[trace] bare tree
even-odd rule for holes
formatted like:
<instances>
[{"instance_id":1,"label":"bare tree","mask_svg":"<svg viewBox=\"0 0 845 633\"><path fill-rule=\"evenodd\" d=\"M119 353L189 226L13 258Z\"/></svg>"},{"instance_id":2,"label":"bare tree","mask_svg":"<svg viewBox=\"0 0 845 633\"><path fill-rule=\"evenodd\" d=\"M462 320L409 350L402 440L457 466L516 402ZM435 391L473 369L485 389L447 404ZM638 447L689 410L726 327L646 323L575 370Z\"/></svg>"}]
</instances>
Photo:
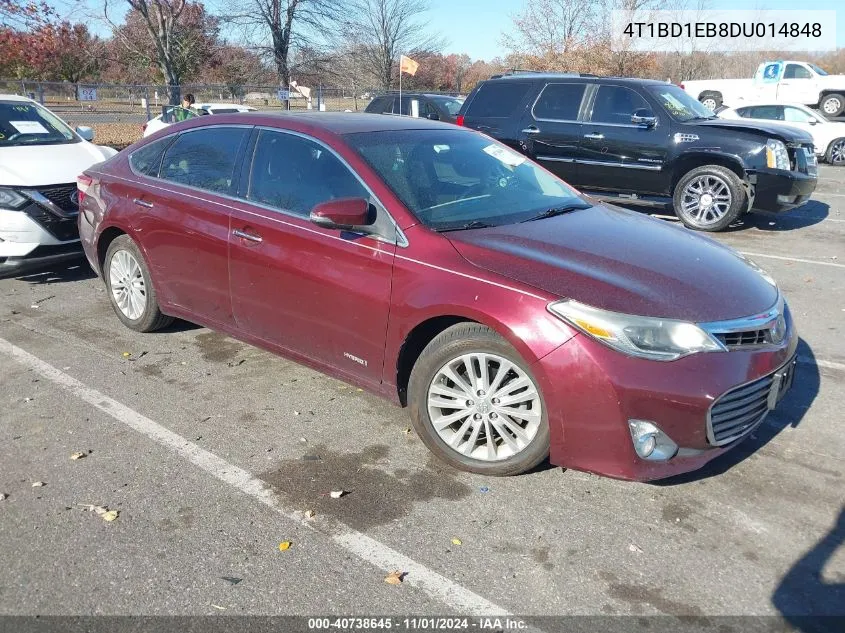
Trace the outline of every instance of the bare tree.
<instances>
[{"instance_id":1,"label":"bare tree","mask_svg":"<svg viewBox=\"0 0 845 633\"><path fill-rule=\"evenodd\" d=\"M294 73L300 65L311 66L325 56L324 45L331 38L348 4L348 0L248 0L234 4L228 20L243 27L245 37L255 44L251 47L273 61L281 85L288 86Z\"/></svg>"},{"instance_id":2,"label":"bare tree","mask_svg":"<svg viewBox=\"0 0 845 633\"><path fill-rule=\"evenodd\" d=\"M352 19L346 21L344 31L352 41L361 56L361 65L373 75L382 89L390 89L399 55L404 54L410 55L437 52L444 46L443 39L427 31L428 23L422 18L429 8L428 0L352 0Z\"/></svg>"},{"instance_id":3,"label":"bare tree","mask_svg":"<svg viewBox=\"0 0 845 633\"><path fill-rule=\"evenodd\" d=\"M593 0L527 0L520 13L511 16L514 30L503 37L503 44L514 52L549 58L565 54L578 47L601 29L602 6Z\"/></svg>"}]
</instances>

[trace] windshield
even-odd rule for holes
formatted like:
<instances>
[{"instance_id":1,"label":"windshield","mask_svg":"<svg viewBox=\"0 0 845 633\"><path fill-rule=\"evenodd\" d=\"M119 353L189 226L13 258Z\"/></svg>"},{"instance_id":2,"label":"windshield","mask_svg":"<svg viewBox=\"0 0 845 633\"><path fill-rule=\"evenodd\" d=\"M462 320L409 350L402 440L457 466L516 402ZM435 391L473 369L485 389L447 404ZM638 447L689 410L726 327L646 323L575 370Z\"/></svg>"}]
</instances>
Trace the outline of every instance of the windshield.
<instances>
[{"instance_id":1,"label":"windshield","mask_svg":"<svg viewBox=\"0 0 845 633\"><path fill-rule=\"evenodd\" d=\"M653 85L647 87L651 94L657 98L660 103L672 118L681 122L699 119L709 119L715 117L714 113L688 94L678 86L671 84Z\"/></svg>"},{"instance_id":2,"label":"windshield","mask_svg":"<svg viewBox=\"0 0 845 633\"><path fill-rule=\"evenodd\" d=\"M0 101L0 147L23 145L38 145L76 143L80 140L68 126L48 110L35 103L18 101Z\"/></svg>"},{"instance_id":3,"label":"windshield","mask_svg":"<svg viewBox=\"0 0 845 633\"><path fill-rule=\"evenodd\" d=\"M808 64L818 75L823 76L827 76L828 74L827 72L820 67L814 64Z\"/></svg>"},{"instance_id":4,"label":"windshield","mask_svg":"<svg viewBox=\"0 0 845 633\"><path fill-rule=\"evenodd\" d=\"M450 97L435 97L431 99L445 109L452 116L456 116L465 101L462 99Z\"/></svg>"},{"instance_id":5,"label":"windshield","mask_svg":"<svg viewBox=\"0 0 845 633\"><path fill-rule=\"evenodd\" d=\"M550 209L570 206L585 207L590 206L568 185L513 150L480 134L463 130L422 130L418 129L347 134L346 139L359 153L421 222L438 231L501 225L524 221Z\"/></svg>"}]
</instances>

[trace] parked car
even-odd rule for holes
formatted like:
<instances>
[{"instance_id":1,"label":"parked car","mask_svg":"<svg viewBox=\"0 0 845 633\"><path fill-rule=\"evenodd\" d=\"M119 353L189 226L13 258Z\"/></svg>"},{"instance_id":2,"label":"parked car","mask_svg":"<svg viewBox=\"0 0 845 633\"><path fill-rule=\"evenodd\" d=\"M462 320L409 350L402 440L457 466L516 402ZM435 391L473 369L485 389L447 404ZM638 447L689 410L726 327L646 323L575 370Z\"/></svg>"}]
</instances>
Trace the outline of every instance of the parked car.
<instances>
[{"instance_id":1,"label":"parked car","mask_svg":"<svg viewBox=\"0 0 845 633\"><path fill-rule=\"evenodd\" d=\"M735 107L747 103L762 101L771 101L779 103L798 103L817 108L830 117L840 116L845 109L845 75L829 75L823 68L808 62L787 60L789 61L768 61L761 63L752 79L724 79L685 81L680 85L691 95L712 111L724 104Z\"/></svg>"},{"instance_id":2,"label":"parked car","mask_svg":"<svg viewBox=\"0 0 845 633\"><path fill-rule=\"evenodd\" d=\"M447 122L454 123L457 115L464 102L464 98L438 94L416 93L403 92L401 96L401 108L399 94L388 94L375 97L367 106L365 110L368 113L383 114L401 114L407 116L420 117Z\"/></svg>"},{"instance_id":3,"label":"parked car","mask_svg":"<svg viewBox=\"0 0 845 633\"><path fill-rule=\"evenodd\" d=\"M176 122L199 116L214 114L229 114L243 112L255 111L257 109L248 105L225 103L204 103L195 105L189 109L178 106L162 106L162 114L148 121L142 126L143 136L148 136Z\"/></svg>"},{"instance_id":4,"label":"parked car","mask_svg":"<svg viewBox=\"0 0 845 633\"><path fill-rule=\"evenodd\" d=\"M727 119L745 119L780 122L806 131L813 137L815 154L830 164L837 165L845 164L845 122L831 122L818 112L802 105L765 102L736 108L724 108L718 111L717 117Z\"/></svg>"},{"instance_id":5,"label":"parked car","mask_svg":"<svg viewBox=\"0 0 845 633\"><path fill-rule=\"evenodd\" d=\"M719 119L677 86L659 81L559 74L521 73L496 76L479 84L469 96L457 118L457 123L483 132L524 153L571 184L610 200L672 210L689 229L721 231L750 209L783 212L808 201L817 183L817 166L811 137L805 132L778 125Z\"/></svg>"},{"instance_id":6,"label":"parked car","mask_svg":"<svg viewBox=\"0 0 845 633\"><path fill-rule=\"evenodd\" d=\"M29 98L0 94L0 275L8 275L81 255L76 216L78 208L76 178L84 169L115 154L114 149L92 144L93 129L79 126L75 131L49 110Z\"/></svg>"},{"instance_id":7,"label":"parked car","mask_svg":"<svg viewBox=\"0 0 845 633\"><path fill-rule=\"evenodd\" d=\"M79 222L88 261L103 279L116 316L129 328L146 333L163 327L175 317L202 324L334 375L407 407L417 434L438 457L458 468L488 475L524 473L548 456L554 464L626 479L656 479L696 469L735 445L755 429L791 386L798 337L788 308L774 281L737 252L671 224L588 199L524 156L481 134L441 122L351 113L251 114L191 119L87 171L78 180L83 203Z\"/></svg>"}]
</instances>

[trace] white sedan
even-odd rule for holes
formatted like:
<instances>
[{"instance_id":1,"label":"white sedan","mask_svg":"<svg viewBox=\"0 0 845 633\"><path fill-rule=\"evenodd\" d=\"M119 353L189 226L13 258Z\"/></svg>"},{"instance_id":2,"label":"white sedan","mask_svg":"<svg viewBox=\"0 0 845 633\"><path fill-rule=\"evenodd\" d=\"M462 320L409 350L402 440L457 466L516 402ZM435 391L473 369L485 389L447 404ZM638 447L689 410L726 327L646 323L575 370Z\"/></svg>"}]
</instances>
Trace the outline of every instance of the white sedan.
<instances>
[{"instance_id":1,"label":"white sedan","mask_svg":"<svg viewBox=\"0 0 845 633\"><path fill-rule=\"evenodd\" d=\"M717 114L718 118L731 119L752 119L770 122L778 122L807 131L813 137L815 153L829 163L835 165L845 165L845 123L828 121L822 114L803 105L772 103L768 102L751 104L720 110Z\"/></svg>"},{"instance_id":2,"label":"white sedan","mask_svg":"<svg viewBox=\"0 0 845 633\"><path fill-rule=\"evenodd\" d=\"M146 137L176 122L203 115L214 114L227 114L252 111L256 109L246 105L226 103L197 103L190 109L185 109L179 106L163 106L162 114L146 122L143 127L143 136Z\"/></svg>"}]
</instances>

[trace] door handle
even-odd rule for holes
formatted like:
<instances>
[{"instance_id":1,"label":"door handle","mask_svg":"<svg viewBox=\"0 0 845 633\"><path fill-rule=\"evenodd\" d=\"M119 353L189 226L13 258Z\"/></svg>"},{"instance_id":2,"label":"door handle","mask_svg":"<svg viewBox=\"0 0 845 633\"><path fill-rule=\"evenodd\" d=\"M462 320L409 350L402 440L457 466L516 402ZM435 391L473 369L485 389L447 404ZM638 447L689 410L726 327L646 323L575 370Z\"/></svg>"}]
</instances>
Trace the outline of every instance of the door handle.
<instances>
[{"instance_id":1,"label":"door handle","mask_svg":"<svg viewBox=\"0 0 845 633\"><path fill-rule=\"evenodd\" d=\"M600 140L600 139L604 139L604 135L599 133L600 134L586 134L585 133L584 138Z\"/></svg>"},{"instance_id":2,"label":"door handle","mask_svg":"<svg viewBox=\"0 0 845 633\"><path fill-rule=\"evenodd\" d=\"M528 134L536 134L540 133L540 131L537 127L532 125L520 131L523 133Z\"/></svg>"},{"instance_id":3,"label":"door handle","mask_svg":"<svg viewBox=\"0 0 845 633\"><path fill-rule=\"evenodd\" d=\"M263 240L261 236L249 233L236 229L232 231L233 235L242 239L256 243L261 243Z\"/></svg>"},{"instance_id":4,"label":"door handle","mask_svg":"<svg viewBox=\"0 0 845 633\"><path fill-rule=\"evenodd\" d=\"M135 205L141 206L147 208L153 208L153 203L149 202L139 199L135 198L133 201Z\"/></svg>"}]
</instances>

